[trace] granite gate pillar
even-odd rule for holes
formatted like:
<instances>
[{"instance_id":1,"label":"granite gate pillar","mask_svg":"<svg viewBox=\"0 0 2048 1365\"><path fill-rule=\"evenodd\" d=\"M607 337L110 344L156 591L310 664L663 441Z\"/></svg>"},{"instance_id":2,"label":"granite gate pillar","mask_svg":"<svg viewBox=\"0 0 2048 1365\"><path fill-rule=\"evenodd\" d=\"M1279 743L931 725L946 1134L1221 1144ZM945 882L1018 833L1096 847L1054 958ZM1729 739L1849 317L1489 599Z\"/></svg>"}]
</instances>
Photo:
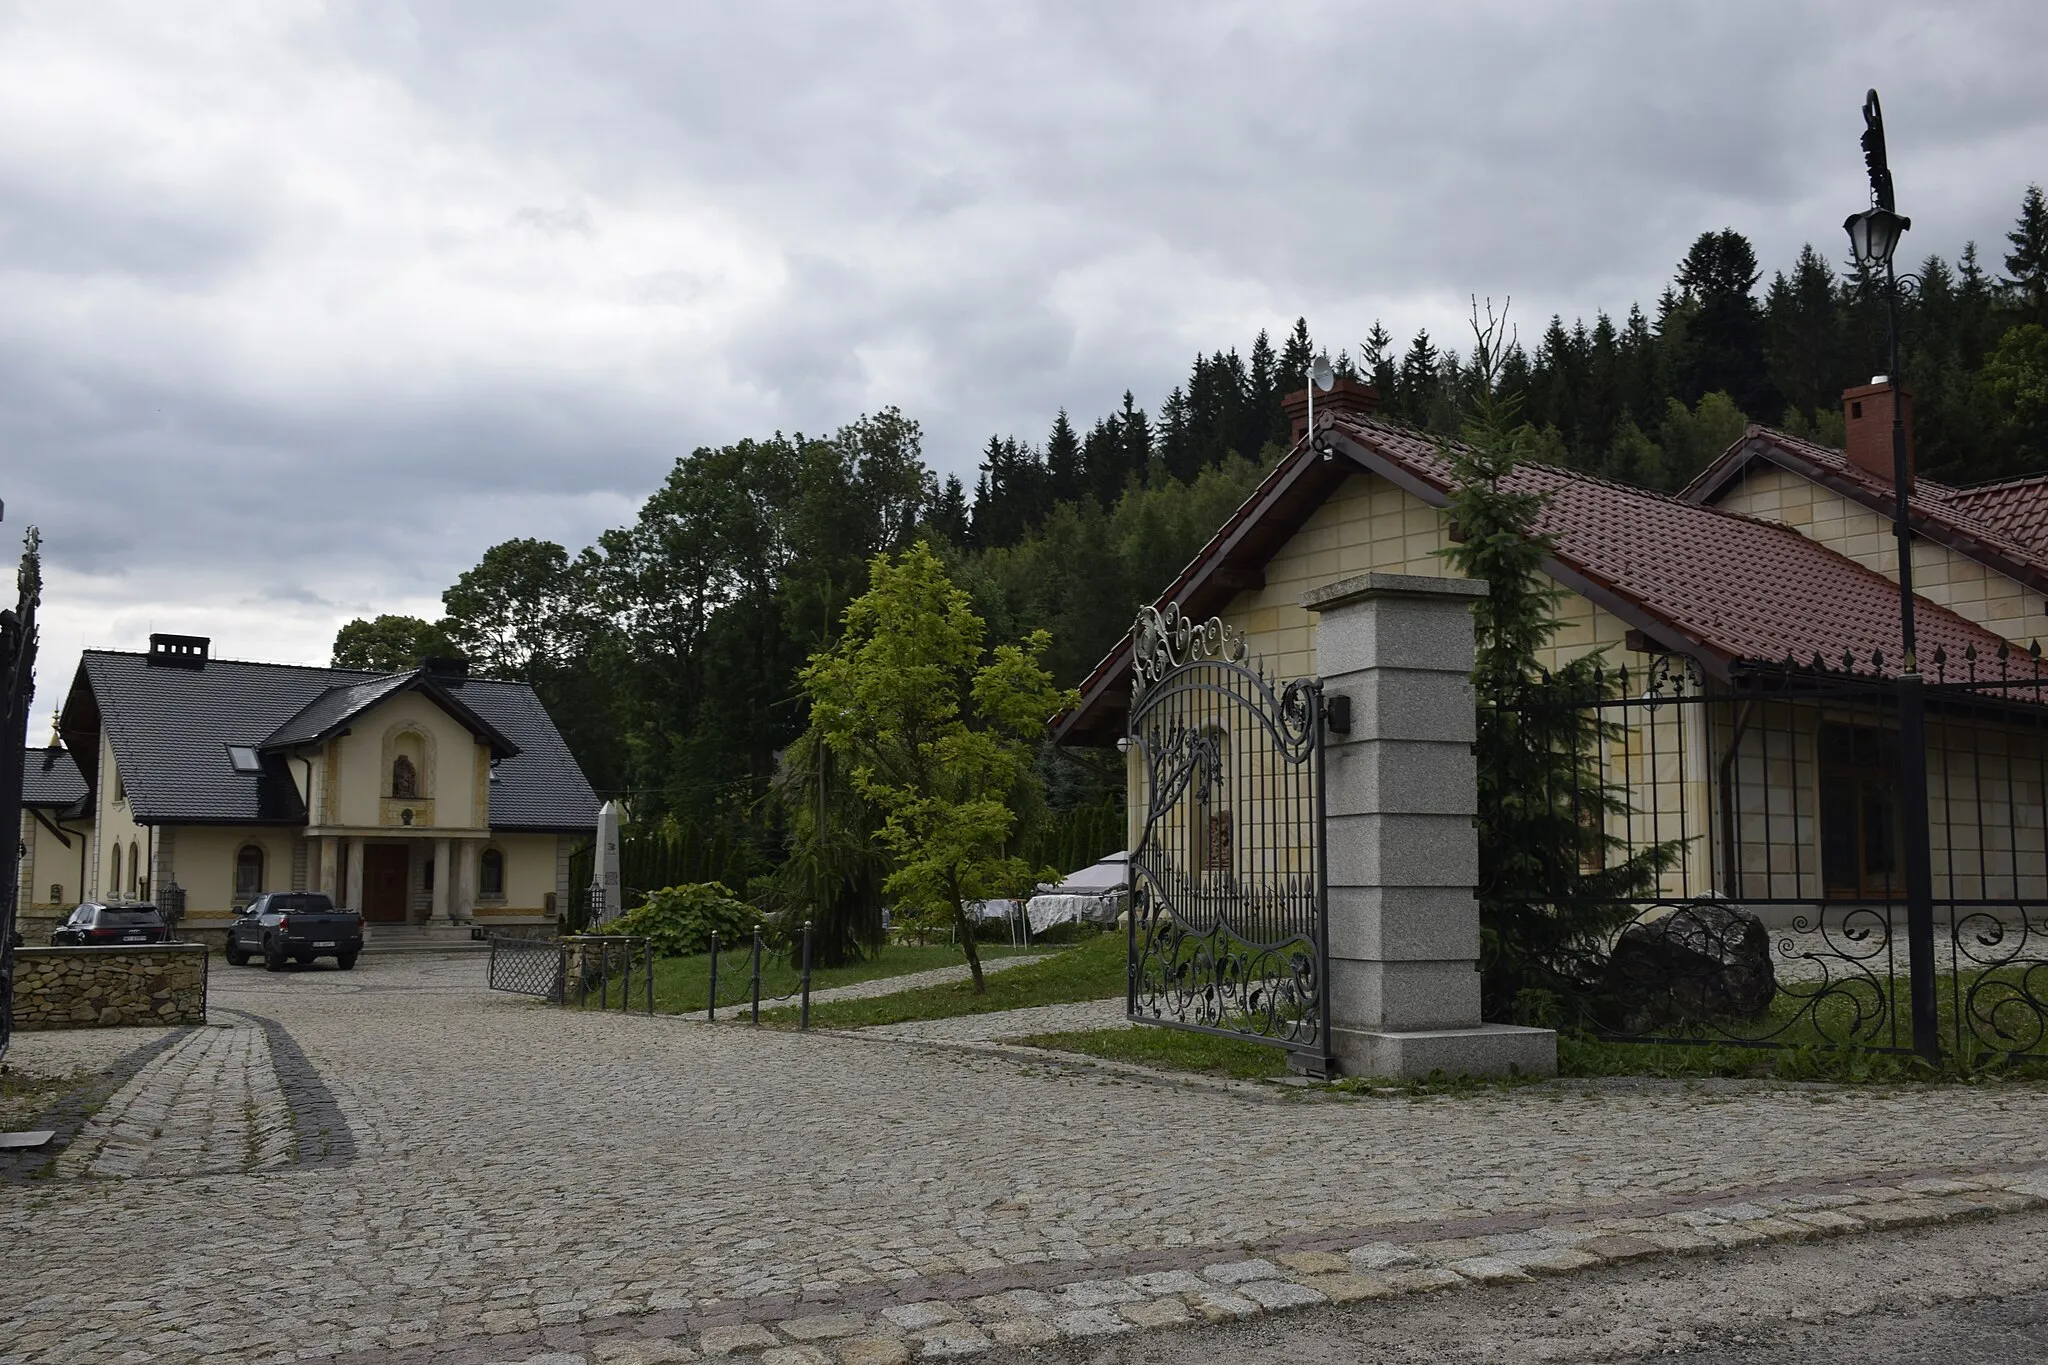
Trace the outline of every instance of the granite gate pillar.
<instances>
[{"instance_id":1,"label":"granite gate pillar","mask_svg":"<svg viewBox=\"0 0 2048 1365\"><path fill-rule=\"evenodd\" d=\"M1328 734L1325 761L1327 831L1330 1043L1340 1071L1350 1075L1416 1077L1438 1070L1453 1075L1555 1074L1557 1041L1553 1031L1482 1023L1478 963L1475 708L1469 677L1475 651L1470 604L1488 590L1475 581L1374 572L1309 591L1302 605L1319 616L1316 649L1327 709L1335 698L1349 699L1350 732Z\"/></svg>"}]
</instances>

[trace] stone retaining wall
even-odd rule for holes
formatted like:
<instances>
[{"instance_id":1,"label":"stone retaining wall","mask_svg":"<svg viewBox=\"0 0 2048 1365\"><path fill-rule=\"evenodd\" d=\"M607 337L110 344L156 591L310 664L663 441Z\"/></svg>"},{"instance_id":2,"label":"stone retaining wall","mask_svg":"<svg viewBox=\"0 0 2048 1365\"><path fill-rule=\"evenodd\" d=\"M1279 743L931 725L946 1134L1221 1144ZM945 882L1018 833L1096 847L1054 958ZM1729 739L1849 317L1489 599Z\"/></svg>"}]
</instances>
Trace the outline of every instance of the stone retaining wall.
<instances>
[{"instance_id":1,"label":"stone retaining wall","mask_svg":"<svg viewBox=\"0 0 2048 1365\"><path fill-rule=\"evenodd\" d=\"M206 1017L208 952L204 944L180 943L123 947L26 947L16 950L13 1026L22 1031L138 1025L204 1024Z\"/></svg>"}]
</instances>

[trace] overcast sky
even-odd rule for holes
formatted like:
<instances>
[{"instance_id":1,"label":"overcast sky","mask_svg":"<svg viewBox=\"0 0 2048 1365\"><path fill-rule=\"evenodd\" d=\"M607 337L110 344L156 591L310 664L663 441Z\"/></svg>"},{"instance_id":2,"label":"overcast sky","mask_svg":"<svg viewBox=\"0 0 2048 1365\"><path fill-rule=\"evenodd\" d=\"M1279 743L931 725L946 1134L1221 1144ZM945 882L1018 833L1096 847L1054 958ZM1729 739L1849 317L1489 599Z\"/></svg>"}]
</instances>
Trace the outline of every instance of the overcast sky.
<instances>
[{"instance_id":1,"label":"overcast sky","mask_svg":"<svg viewBox=\"0 0 2048 1365\"><path fill-rule=\"evenodd\" d=\"M1864 206L1858 106L1867 85L1882 90L1910 253L1954 252L1974 236L1994 263L2026 183L2048 179L2048 5L1712 3L1090 4L364 3L0 3L0 487L8 542L39 523L48 561L40 714L54 708L84 646L139 648L153 629L211 635L221 656L323 663L340 622L384 610L438 615L438 593L490 543L525 535L578 546L627 519L678 453L778 429L819 431L892 403L924 423L928 461L967 477L991 431L1039 439L1059 406L1092 419L1129 387L1153 411L1193 356L1308 317L1320 343L1353 347L1371 324L1459 337L1467 294L1511 296L1526 339L1548 318L1651 302L1698 231L1734 225L1774 269L1809 239L1839 258L1841 217Z\"/></svg>"}]
</instances>

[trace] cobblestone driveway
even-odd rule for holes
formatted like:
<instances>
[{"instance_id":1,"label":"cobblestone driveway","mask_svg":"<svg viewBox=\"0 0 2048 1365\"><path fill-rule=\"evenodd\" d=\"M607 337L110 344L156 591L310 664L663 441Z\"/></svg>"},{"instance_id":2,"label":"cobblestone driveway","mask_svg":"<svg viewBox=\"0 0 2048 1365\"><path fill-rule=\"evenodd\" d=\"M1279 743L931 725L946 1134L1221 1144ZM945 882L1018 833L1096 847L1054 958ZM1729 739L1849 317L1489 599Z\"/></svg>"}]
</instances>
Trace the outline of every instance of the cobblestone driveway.
<instances>
[{"instance_id":1,"label":"cobblestone driveway","mask_svg":"<svg viewBox=\"0 0 2048 1365\"><path fill-rule=\"evenodd\" d=\"M2029 1087L1834 1091L1734 1086L1542 1087L1453 1098L1341 1101L1151 1084L1097 1071L954 1049L551 1009L483 991L478 958L366 959L355 973L216 971L214 1004L232 1028L199 1030L188 1045L215 1048L258 1106L273 1102L245 1069L263 1039L299 1128L295 1160L252 1171L271 1148L222 1173L216 1142L169 1121L125 1181L80 1177L0 1187L0 1362L250 1360L424 1354L465 1340L522 1359L632 1313L698 1327L792 1303L987 1293L1037 1269L1068 1280L1232 1259L1246 1246L1334 1245L1405 1223L1603 1209L1705 1191L2048 1160L2048 1094Z\"/></svg>"}]
</instances>

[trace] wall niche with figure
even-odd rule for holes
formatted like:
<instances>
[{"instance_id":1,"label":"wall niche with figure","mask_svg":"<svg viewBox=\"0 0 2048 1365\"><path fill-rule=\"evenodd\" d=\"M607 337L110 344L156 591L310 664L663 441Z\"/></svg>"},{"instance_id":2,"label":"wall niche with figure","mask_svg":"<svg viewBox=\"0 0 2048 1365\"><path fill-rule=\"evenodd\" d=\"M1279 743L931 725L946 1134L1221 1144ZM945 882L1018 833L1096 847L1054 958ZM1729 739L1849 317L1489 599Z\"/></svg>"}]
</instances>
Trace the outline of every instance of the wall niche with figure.
<instances>
[{"instance_id":1,"label":"wall niche with figure","mask_svg":"<svg viewBox=\"0 0 2048 1365\"><path fill-rule=\"evenodd\" d=\"M433 824L434 738L431 733L409 723L400 723L384 736L379 797L383 808L383 824L408 826Z\"/></svg>"}]
</instances>

